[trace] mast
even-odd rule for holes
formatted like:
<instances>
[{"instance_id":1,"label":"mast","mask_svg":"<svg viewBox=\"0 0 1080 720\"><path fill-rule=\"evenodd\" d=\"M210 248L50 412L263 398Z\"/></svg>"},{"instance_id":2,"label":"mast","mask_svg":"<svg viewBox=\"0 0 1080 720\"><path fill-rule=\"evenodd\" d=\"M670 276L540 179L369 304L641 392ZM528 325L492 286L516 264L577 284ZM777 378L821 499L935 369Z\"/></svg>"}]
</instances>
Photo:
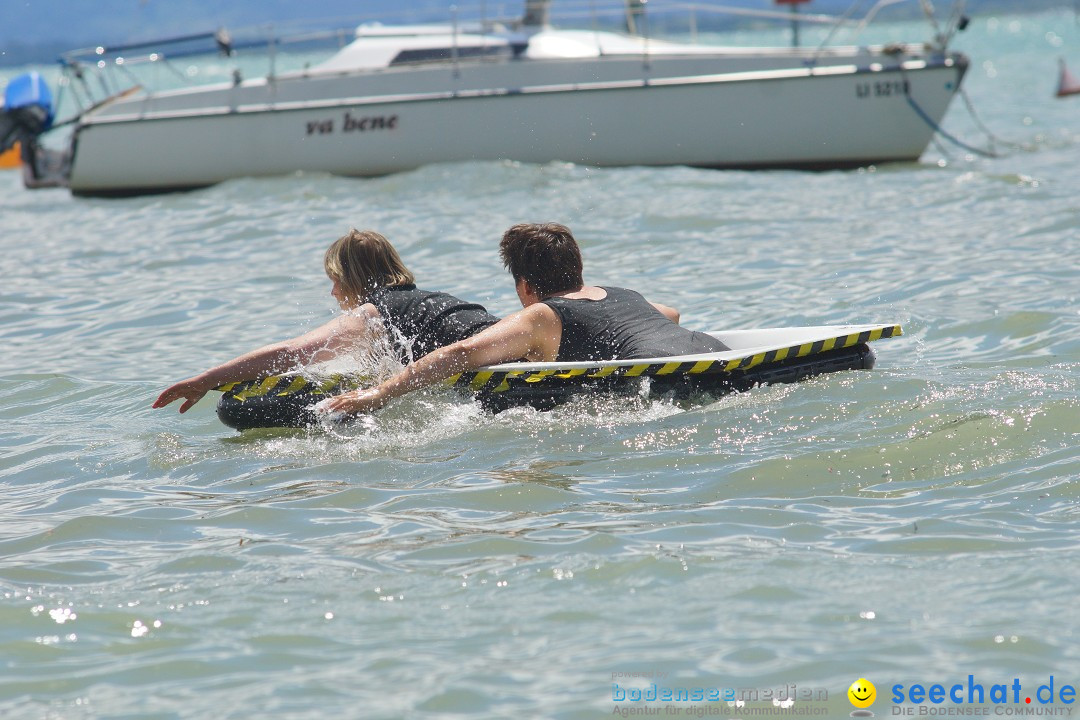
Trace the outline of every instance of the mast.
<instances>
[{"instance_id":1,"label":"mast","mask_svg":"<svg viewBox=\"0 0 1080 720\"><path fill-rule=\"evenodd\" d=\"M797 49L800 45L798 7L799 4L809 2L809 0L775 0L776 5L788 5L790 10L792 35L792 47Z\"/></svg>"},{"instance_id":2,"label":"mast","mask_svg":"<svg viewBox=\"0 0 1080 720\"><path fill-rule=\"evenodd\" d=\"M626 28L628 33L634 35L639 34L638 21L644 14L647 0L625 0L626 12Z\"/></svg>"},{"instance_id":3,"label":"mast","mask_svg":"<svg viewBox=\"0 0 1080 720\"><path fill-rule=\"evenodd\" d=\"M526 0L525 5L525 13L521 22L522 26L527 27L543 27L549 25L550 7L550 0Z\"/></svg>"}]
</instances>

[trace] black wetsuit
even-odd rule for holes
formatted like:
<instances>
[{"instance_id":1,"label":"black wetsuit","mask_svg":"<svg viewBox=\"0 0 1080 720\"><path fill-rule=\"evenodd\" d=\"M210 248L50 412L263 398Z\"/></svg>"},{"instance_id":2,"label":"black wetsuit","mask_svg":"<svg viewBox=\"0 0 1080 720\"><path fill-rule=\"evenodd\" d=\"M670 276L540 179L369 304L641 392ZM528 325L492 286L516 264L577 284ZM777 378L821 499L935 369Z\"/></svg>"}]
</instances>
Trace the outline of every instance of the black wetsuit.
<instances>
[{"instance_id":1,"label":"black wetsuit","mask_svg":"<svg viewBox=\"0 0 1080 720\"><path fill-rule=\"evenodd\" d=\"M498 318L490 314L480 305L466 302L446 293L418 290L413 284L377 288L366 300L375 306L387 327L390 340L402 363L412 362L437 349L469 337L498 322Z\"/></svg>"},{"instance_id":2,"label":"black wetsuit","mask_svg":"<svg viewBox=\"0 0 1080 720\"><path fill-rule=\"evenodd\" d=\"M720 352L728 349L723 343L706 334L688 330L671 321L637 292L621 288L603 287L607 297L600 300L576 299L553 297L542 301L557 313L562 323L562 332L557 361L588 361L647 358Z\"/></svg>"}]
</instances>

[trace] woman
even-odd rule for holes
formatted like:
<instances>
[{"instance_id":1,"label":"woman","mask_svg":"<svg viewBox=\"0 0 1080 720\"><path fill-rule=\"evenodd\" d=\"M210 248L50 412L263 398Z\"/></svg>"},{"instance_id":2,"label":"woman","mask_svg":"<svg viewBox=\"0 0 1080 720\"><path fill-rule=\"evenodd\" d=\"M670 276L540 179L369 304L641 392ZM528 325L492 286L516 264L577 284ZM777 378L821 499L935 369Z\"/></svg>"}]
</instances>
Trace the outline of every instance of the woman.
<instances>
[{"instance_id":1,"label":"woman","mask_svg":"<svg viewBox=\"0 0 1080 720\"><path fill-rule=\"evenodd\" d=\"M370 347L387 340L403 363L409 363L439 348L472 336L499 321L480 305L468 303L445 293L417 290L413 276L387 239L377 232L352 230L327 248L323 266L333 284L331 293L345 313L316 329L292 339L264 346L173 385L161 393L151 407L160 408L182 398L181 414L189 409L210 390L226 383L260 378L314 362L324 362L342 353Z\"/></svg>"}]
</instances>

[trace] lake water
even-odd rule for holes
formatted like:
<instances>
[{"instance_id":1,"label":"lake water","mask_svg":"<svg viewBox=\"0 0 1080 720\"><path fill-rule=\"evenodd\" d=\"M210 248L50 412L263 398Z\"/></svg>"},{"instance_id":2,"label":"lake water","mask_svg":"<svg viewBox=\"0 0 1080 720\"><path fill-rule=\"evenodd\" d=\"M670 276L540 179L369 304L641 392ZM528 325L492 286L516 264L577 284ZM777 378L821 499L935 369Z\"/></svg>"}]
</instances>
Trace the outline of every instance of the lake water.
<instances>
[{"instance_id":1,"label":"lake water","mask_svg":"<svg viewBox=\"0 0 1080 720\"><path fill-rule=\"evenodd\" d=\"M606 717L622 709L689 717L780 716L769 695L795 695L789 714L847 717L849 684L862 677L877 685L876 716L894 714L893 685L985 687L985 705L905 704L911 710L1071 711L1061 686L1080 684L1080 635L1075 608L1080 548L1080 98L1053 99L1059 55L1080 70L1080 25L1065 11L1040 16L979 17L956 44L973 58L966 86L978 123L958 99L943 124L949 133L1001 156L984 159L941 140L919 162L848 172L731 172L484 163L438 166L369 181L313 175L233 181L197 192L121 200L73 199L65 190L26 192L14 171L0 172L0 444L0 711L11 718ZM209 398L185 415L149 409L163 387L233 355L325 322L336 311L321 266L323 249L351 226L379 229L396 244L422 284L483 302L500 315L517 309L513 286L495 254L500 232L516 221L565 221L583 243L587 281L626 285L682 311L683 325L703 329L896 321L905 335L875 343L878 367L686 406L631 397L578 402L546 414L522 409L494 416L444 390L405 398L347 432L232 432L219 423ZM645 702L653 688L706 690L703 701ZM722 702L726 688L757 690L743 708ZM1016 679L1023 691L993 705L990 690ZM1054 704L1035 693L1053 677Z\"/></svg>"}]
</instances>

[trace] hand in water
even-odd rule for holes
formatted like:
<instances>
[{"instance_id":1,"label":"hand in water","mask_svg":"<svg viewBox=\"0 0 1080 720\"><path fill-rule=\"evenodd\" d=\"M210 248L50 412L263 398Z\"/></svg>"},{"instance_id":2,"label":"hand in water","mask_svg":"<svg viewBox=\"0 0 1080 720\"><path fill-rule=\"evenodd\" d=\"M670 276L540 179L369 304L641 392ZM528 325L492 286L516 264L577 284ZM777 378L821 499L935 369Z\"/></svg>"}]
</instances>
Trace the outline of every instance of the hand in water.
<instances>
[{"instance_id":1,"label":"hand in water","mask_svg":"<svg viewBox=\"0 0 1080 720\"><path fill-rule=\"evenodd\" d=\"M317 411L322 413L352 415L374 411L384 406L388 400L378 387L347 392L319 402L315 407Z\"/></svg>"},{"instance_id":2,"label":"hand in water","mask_svg":"<svg viewBox=\"0 0 1080 720\"><path fill-rule=\"evenodd\" d=\"M208 392L205 382L195 378L190 378L174 385L163 391L152 405L153 408L161 408L181 398L186 399L179 409L180 413L184 413Z\"/></svg>"}]
</instances>

